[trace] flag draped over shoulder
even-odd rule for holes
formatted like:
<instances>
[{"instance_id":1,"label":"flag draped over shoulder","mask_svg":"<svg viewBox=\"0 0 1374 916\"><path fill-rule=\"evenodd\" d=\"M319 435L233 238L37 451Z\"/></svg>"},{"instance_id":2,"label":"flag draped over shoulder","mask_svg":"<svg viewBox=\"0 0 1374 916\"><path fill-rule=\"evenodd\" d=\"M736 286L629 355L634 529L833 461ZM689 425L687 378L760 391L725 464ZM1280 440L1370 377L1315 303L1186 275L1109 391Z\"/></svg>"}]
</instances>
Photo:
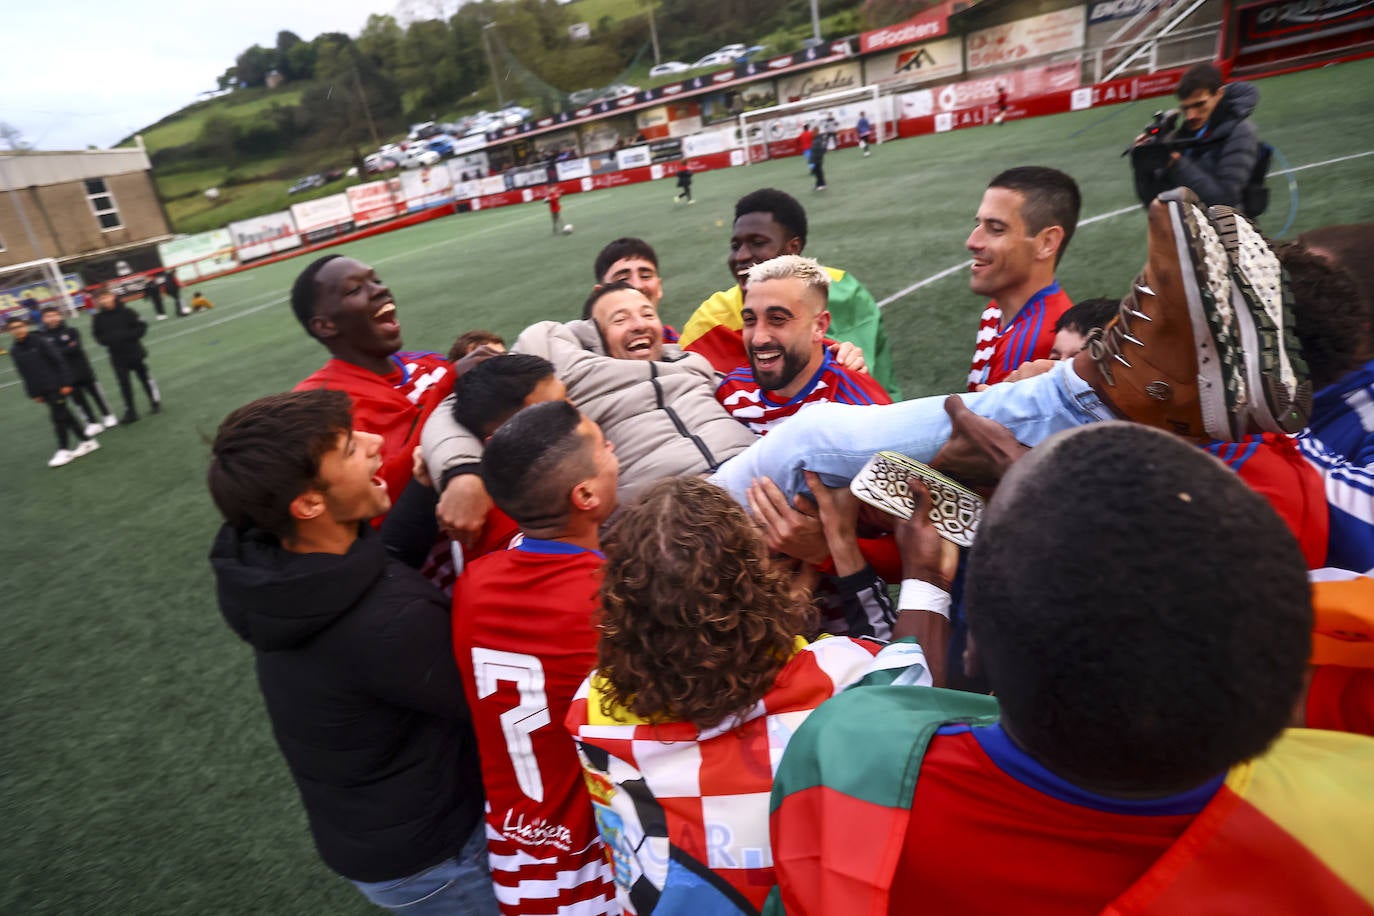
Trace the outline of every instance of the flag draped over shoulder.
<instances>
[{"instance_id":1,"label":"flag draped over shoulder","mask_svg":"<svg viewBox=\"0 0 1374 916\"><path fill-rule=\"evenodd\" d=\"M1183 912L1273 914L1305 912L1374 914L1374 770L1374 739L1340 733L1297 729L1286 731L1263 756L1233 768L1223 786L1167 852L1143 876L1103 911L1121 916L1155 916ZM779 887L770 895L765 914L888 914L889 890L913 814L912 802L925 752L940 726L956 723L987 725L996 721L997 705L991 698L934 689L874 687L848 691L819 709L793 738L775 781L770 822Z\"/></svg>"},{"instance_id":2,"label":"flag draped over shoulder","mask_svg":"<svg viewBox=\"0 0 1374 916\"><path fill-rule=\"evenodd\" d=\"M851 275L840 269L825 267L831 279L827 306L832 318L829 336L832 340L852 343L862 349L871 375L881 383L895 401L901 397L894 375L888 341L881 320L881 313L871 293ZM716 370L726 374L749 363L742 339L742 314L743 297L739 285L728 290L717 292L700 305L682 329L679 344L682 348L705 356Z\"/></svg>"}]
</instances>

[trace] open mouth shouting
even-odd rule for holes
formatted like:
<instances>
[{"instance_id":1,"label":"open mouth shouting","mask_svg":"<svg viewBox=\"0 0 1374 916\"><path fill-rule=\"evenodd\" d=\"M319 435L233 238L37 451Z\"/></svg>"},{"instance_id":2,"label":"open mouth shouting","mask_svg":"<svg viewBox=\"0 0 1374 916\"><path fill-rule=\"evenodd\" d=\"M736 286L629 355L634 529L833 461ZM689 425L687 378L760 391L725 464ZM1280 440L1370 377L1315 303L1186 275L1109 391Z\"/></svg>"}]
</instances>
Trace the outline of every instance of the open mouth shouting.
<instances>
[{"instance_id":1,"label":"open mouth shouting","mask_svg":"<svg viewBox=\"0 0 1374 916\"><path fill-rule=\"evenodd\" d=\"M389 336L397 335L401 332L394 301L388 300L372 314L372 319L382 334Z\"/></svg>"},{"instance_id":2,"label":"open mouth shouting","mask_svg":"<svg viewBox=\"0 0 1374 916\"><path fill-rule=\"evenodd\" d=\"M629 337L625 340L624 347L629 358L636 359L654 359L653 353L655 340L653 334L645 333Z\"/></svg>"}]
</instances>

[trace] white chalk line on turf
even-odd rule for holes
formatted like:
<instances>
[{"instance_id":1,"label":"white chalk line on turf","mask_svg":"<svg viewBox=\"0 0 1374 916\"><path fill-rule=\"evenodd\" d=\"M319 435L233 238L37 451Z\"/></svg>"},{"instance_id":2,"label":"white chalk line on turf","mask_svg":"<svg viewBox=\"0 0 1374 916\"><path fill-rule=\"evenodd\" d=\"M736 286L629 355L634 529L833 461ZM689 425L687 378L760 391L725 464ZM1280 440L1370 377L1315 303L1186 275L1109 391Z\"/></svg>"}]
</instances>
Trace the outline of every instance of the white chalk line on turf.
<instances>
[{"instance_id":1,"label":"white chalk line on turf","mask_svg":"<svg viewBox=\"0 0 1374 916\"><path fill-rule=\"evenodd\" d=\"M877 302L877 307L881 309L892 303L897 301L926 286L939 281L968 267L973 261L965 260L959 263L920 280ZM1374 150L1371 150L1289 168L1270 172L1271 175L1284 175L1346 162L1374 155ZM1139 206L1129 206L1090 217L1079 222L1079 226L1088 225L1140 210Z\"/></svg>"}]
</instances>

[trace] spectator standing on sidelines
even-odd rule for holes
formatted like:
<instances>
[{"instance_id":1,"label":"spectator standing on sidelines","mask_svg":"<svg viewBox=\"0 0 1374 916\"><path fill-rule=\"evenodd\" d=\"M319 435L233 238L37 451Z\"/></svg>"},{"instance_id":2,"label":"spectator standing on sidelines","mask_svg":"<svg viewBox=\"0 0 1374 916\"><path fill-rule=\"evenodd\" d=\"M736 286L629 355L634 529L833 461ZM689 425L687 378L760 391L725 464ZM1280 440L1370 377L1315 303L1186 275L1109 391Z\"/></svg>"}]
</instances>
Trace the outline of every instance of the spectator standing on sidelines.
<instances>
[{"instance_id":1,"label":"spectator standing on sidelines","mask_svg":"<svg viewBox=\"0 0 1374 916\"><path fill-rule=\"evenodd\" d=\"M157 315L157 320L165 320L167 316L165 310L162 299L161 278L163 274L159 270L147 279L144 289L145 297L149 300Z\"/></svg>"},{"instance_id":2,"label":"spectator standing on sidelines","mask_svg":"<svg viewBox=\"0 0 1374 916\"><path fill-rule=\"evenodd\" d=\"M96 296L97 311L92 320L92 329L96 340L108 350L126 410L120 422L131 423L141 419L135 406L130 374L137 375L150 403L151 413L160 413L160 392L146 365L146 350L141 341L147 330L146 323L113 292L106 290Z\"/></svg>"},{"instance_id":3,"label":"spectator standing on sidelines","mask_svg":"<svg viewBox=\"0 0 1374 916\"><path fill-rule=\"evenodd\" d=\"M72 383L72 397L87 421L87 435L95 435L103 428L114 427L118 422L105 400L103 394L82 344L79 331L66 323L60 309L56 306L47 306L43 311L44 335L52 342L63 357ZM92 400L99 412L91 408Z\"/></svg>"},{"instance_id":4,"label":"spectator standing on sidelines","mask_svg":"<svg viewBox=\"0 0 1374 916\"><path fill-rule=\"evenodd\" d=\"M13 340L11 354L28 396L37 402L48 407L59 447L48 463L49 467L60 467L97 449L99 445L89 427L84 428L69 409L67 398L73 389L65 361L54 345L42 334L31 334L27 321L22 316L12 315L5 322L5 330ZM69 448L74 438L76 443L74 450Z\"/></svg>"},{"instance_id":5,"label":"spectator standing on sidelines","mask_svg":"<svg viewBox=\"0 0 1374 916\"><path fill-rule=\"evenodd\" d=\"M180 294L180 285L174 270L169 270L164 275L163 286L179 318L190 314L189 310L185 309L182 304Z\"/></svg>"}]
</instances>

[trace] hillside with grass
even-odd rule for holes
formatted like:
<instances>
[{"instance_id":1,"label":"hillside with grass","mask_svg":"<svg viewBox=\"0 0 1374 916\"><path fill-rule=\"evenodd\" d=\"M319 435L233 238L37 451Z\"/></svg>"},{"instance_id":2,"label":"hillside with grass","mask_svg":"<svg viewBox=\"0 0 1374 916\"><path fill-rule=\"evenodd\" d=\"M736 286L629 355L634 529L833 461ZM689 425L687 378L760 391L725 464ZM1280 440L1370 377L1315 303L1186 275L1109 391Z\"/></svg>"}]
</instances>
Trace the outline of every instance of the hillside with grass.
<instances>
[{"instance_id":1,"label":"hillside with grass","mask_svg":"<svg viewBox=\"0 0 1374 916\"><path fill-rule=\"evenodd\" d=\"M541 116L567 107L569 93L621 83L646 89L681 77L649 78L654 63L647 0L578 0L564 5L552 0L481 0L463 5L448 20L420 19L403 24L391 15L372 15L358 36L327 32L307 41L288 31L279 32L274 46L252 45L220 77L221 94L178 110L140 132L154 164L153 175L175 232L194 233L332 193L367 177L344 178L297 195L287 195L290 184L302 176L360 166L363 155L404 135L410 123L426 120L450 121L516 101ZM729 42L761 45L768 54L795 51L812 32L809 0L655 0L654 11L661 59L691 62ZM925 0L824 0L820 4L822 34L834 39L906 14ZM570 37L569 26L586 22L592 38L581 42ZM497 64L498 85L492 85L488 48Z\"/></svg>"}]
</instances>

